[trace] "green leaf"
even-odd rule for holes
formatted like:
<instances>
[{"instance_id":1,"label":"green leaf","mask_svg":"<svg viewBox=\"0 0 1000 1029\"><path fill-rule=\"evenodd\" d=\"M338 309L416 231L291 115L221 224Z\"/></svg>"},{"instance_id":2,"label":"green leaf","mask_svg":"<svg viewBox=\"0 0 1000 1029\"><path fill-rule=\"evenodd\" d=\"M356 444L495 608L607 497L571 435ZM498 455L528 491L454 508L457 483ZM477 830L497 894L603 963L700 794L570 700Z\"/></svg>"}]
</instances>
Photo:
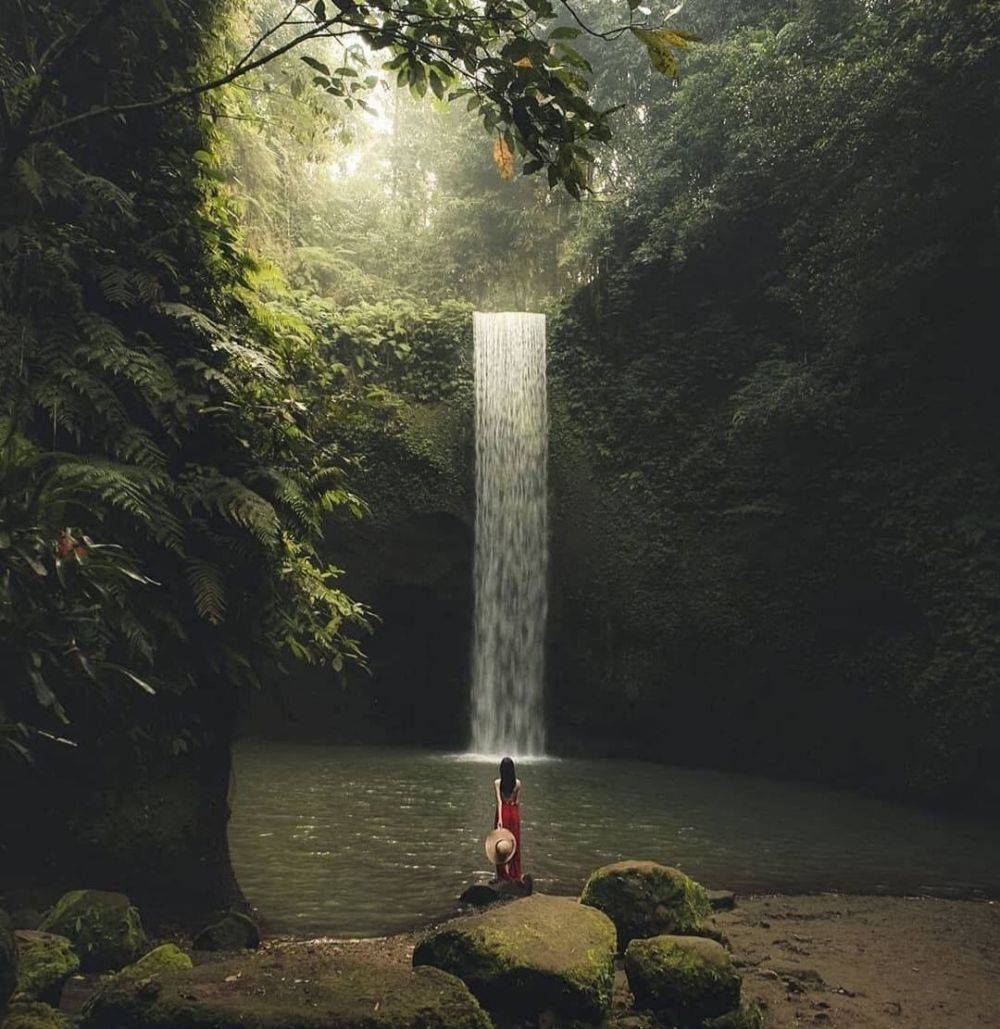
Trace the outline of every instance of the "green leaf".
<instances>
[{"instance_id":1,"label":"green leaf","mask_svg":"<svg viewBox=\"0 0 1000 1029\"><path fill-rule=\"evenodd\" d=\"M328 77L331 77L331 71L326 64L308 55L303 54L299 56L303 62L313 69L322 73Z\"/></svg>"}]
</instances>

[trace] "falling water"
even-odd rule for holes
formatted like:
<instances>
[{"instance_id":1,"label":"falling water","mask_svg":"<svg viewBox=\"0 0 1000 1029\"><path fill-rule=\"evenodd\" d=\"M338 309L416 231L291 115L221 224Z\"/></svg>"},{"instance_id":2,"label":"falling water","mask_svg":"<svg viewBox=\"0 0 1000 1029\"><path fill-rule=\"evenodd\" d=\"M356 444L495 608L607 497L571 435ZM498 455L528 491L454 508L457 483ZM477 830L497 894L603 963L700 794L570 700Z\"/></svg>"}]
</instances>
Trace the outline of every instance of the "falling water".
<instances>
[{"instance_id":1,"label":"falling water","mask_svg":"<svg viewBox=\"0 0 1000 1029\"><path fill-rule=\"evenodd\" d=\"M472 749L479 754L541 755L544 751L543 688L547 550L547 420L545 339L545 315L523 313L474 314L476 409L475 623L472 700Z\"/></svg>"}]
</instances>

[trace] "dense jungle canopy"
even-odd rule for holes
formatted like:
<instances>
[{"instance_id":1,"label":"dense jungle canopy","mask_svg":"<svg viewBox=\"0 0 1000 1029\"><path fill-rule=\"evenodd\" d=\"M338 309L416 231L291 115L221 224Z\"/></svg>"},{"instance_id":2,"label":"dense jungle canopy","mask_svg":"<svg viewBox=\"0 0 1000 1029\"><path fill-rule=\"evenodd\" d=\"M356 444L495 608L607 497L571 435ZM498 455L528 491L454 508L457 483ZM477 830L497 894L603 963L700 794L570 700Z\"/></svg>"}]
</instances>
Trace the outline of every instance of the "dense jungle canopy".
<instances>
[{"instance_id":1,"label":"dense jungle canopy","mask_svg":"<svg viewBox=\"0 0 1000 1029\"><path fill-rule=\"evenodd\" d=\"M426 0L284 4L269 0L162 0L148 4L5 0L0 9L0 707L4 764L62 781L94 763L148 782L172 761L208 761L224 791L226 765L202 756L229 742L242 693L303 689L325 732L422 742L462 742L469 642L471 310L538 309L550 314L553 512L548 707L557 745L816 778L950 804L980 804L999 793L1000 578L997 359L1000 10L990 0L691 0L680 9L634 3Z\"/></svg>"}]
</instances>

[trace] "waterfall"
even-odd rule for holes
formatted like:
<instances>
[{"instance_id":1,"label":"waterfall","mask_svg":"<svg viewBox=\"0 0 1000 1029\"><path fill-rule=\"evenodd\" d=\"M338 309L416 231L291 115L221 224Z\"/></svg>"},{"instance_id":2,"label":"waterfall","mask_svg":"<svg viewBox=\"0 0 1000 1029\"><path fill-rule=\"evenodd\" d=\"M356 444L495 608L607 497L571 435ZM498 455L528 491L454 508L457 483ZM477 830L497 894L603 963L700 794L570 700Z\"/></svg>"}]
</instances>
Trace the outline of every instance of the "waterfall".
<instances>
[{"instance_id":1,"label":"waterfall","mask_svg":"<svg viewBox=\"0 0 1000 1029\"><path fill-rule=\"evenodd\" d=\"M545 741L543 700L544 648L547 595L547 423L545 315L523 313L474 314L476 414L476 445L475 605L472 696L472 748L475 753L521 757L543 754Z\"/></svg>"}]
</instances>

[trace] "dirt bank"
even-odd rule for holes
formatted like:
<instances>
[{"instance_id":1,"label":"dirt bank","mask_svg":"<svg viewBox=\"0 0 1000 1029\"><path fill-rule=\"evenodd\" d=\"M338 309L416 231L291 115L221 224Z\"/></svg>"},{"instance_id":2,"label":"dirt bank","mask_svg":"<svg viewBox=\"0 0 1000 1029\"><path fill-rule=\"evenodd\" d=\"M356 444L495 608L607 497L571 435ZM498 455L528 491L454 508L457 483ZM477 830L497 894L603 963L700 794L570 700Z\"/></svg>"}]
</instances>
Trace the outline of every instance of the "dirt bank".
<instances>
[{"instance_id":1,"label":"dirt bank","mask_svg":"<svg viewBox=\"0 0 1000 1029\"><path fill-rule=\"evenodd\" d=\"M716 917L744 973L744 996L766 1005L770 1029L816 1024L847 1029L971 1029L1000 1026L1000 903L824 894L817 896L773 896L741 898L736 910Z\"/></svg>"},{"instance_id":2,"label":"dirt bank","mask_svg":"<svg viewBox=\"0 0 1000 1029\"><path fill-rule=\"evenodd\" d=\"M729 940L744 979L744 1001L758 1000L766 1009L768 1029L821 1025L834 1029L972 1029L1000 1027L1000 903L824 894L815 896L765 896L740 898L735 910L717 915L713 921ZM374 939L266 939L264 949L306 948L355 955L375 965L409 965L419 932ZM620 1029L648 1029L653 1021L634 1012L623 971L619 970L611 1026ZM96 977L71 980L63 997L63 1009L74 1013L96 986Z\"/></svg>"},{"instance_id":3,"label":"dirt bank","mask_svg":"<svg viewBox=\"0 0 1000 1029\"><path fill-rule=\"evenodd\" d=\"M731 942L733 954L744 974L744 999L757 999L766 1007L769 1029L815 1025L849 1029L971 1029L1000 1026L1000 903L826 894L815 896L769 896L740 898L736 910L718 915L715 921ZM376 962L410 962L415 935L405 935L376 940L322 943L358 952ZM627 989L617 991L615 1022L627 1017Z\"/></svg>"}]
</instances>

